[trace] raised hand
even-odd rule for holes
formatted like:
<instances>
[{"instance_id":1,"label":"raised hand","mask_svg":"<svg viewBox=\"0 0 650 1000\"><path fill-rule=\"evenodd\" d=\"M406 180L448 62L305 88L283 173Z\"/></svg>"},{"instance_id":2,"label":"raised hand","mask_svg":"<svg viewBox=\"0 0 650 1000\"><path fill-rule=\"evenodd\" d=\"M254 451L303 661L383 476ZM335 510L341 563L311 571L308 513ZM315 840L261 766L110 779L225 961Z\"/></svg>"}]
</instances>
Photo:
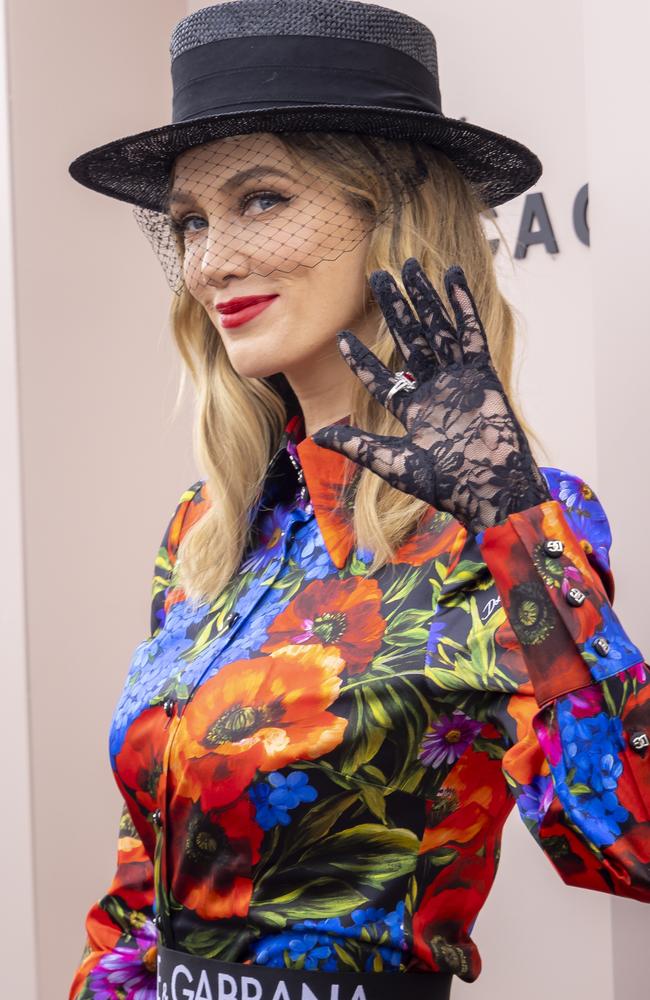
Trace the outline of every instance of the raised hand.
<instances>
[{"instance_id":1,"label":"raised hand","mask_svg":"<svg viewBox=\"0 0 650 1000\"><path fill-rule=\"evenodd\" d=\"M450 513L474 533L505 520L510 513L530 508L550 498L547 485L531 453L529 443L512 410L490 356L486 335L462 269L454 266L445 273L445 286L457 323L453 325L443 303L417 260L411 257L402 268L402 280L417 315L417 319L389 271L375 271L369 282L391 333L405 360L405 366L415 379L414 385L389 395L397 377L349 330L338 334L339 350L369 392L407 428L404 436L379 436L345 424L329 425L312 435L317 444L339 452L382 477L392 486Z\"/></svg>"}]
</instances>

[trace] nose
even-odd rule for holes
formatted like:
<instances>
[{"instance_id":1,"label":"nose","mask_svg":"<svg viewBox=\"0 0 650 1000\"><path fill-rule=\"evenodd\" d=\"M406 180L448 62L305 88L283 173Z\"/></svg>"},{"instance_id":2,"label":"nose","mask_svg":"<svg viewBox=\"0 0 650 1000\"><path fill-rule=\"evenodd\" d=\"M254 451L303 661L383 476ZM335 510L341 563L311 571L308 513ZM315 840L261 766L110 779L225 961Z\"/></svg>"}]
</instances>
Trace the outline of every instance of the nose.
<instances>
[{"instance_id":1,"label":"nose","mask_svg":"<svg viewBox=\"0 0 650 1000\"><path fill-rule=\"evenodd\" d=\"M249 253L242 236L234 233L222 224L212 224L202 240L189 249L189 271L188 278L201 286L220 286L226 284L230 278L246 278L251 269Z\"/></svg>"}]
</instances>

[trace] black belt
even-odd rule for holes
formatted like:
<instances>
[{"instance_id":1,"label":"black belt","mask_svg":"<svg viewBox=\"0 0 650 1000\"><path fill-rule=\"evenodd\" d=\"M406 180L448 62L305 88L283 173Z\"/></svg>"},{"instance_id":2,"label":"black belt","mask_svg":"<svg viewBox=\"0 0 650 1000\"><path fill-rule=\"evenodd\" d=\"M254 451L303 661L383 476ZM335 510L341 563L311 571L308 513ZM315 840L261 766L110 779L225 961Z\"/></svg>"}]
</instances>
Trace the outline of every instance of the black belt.
<instances>
[{"instance_id":1,"label":"black belt","mask_svg":"<svg viewBox=\"0 0 650 1000\"><path fill-rule=\"evenodd\" d=\"M330 972L290 969L227 962L205 958L174 950L158 945L157 1000L260 1000L395 1000L396 990L405 990L410 1000L449 1000L452 977L441 973L376 973Z\"/></svg>"}]
</instances>

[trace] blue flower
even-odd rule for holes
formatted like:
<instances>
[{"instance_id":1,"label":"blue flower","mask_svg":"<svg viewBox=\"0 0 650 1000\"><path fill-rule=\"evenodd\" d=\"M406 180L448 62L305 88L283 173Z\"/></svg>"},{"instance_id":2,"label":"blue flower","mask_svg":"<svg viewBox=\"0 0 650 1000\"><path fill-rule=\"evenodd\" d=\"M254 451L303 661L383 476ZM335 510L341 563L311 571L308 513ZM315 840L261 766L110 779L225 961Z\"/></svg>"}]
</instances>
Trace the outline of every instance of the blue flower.
<instances>
[{"instance_id":1,"label":"blue flower","mask_svg":"<svg viewBox=\"0 0 650 1000\"><path fill-rule=\"evenodd\" d=\"M599 630L599 635L603 636L608 640L610 647L606 657L598 658L591 666L591 673L595 680L600 681L643 660L643 655L627 636L609 602L604 602L599 609L604 623ZM582 647L591 653L591 639Z\"/></svg>"},{"instance_id":2,"label":"blue flower","mask_svg":"<svg viewBox=\"0 0 650 1000\"><path fill-rule=\"evenodd\" d=\"M429 630L427 641L427 662L430 662L431 658L435 653L439 642L449 627L442 622L436 622L434 618Z\"/></svg>"},{"instance_id":3,"label":"blue flower","mask_svg":"<svg viewBox=\"0 0 650 1000\"><path fill-rule=\"evenodd\" d=\"M180 655L192 645L192 640L187 638L180 632L171 635L168 630L163 630L154 637L146 640L138 645L133 656L120 698L114 711L110 735L110 751L113 756L118 753L126 731L133 720L146 708L150 706L154 698L168 682L172 665Z\"/></svg>"},{"instance_id":4,"label":"blue flower","mask_svg":"<svg viewBox=\"0 0 650 1000\"><path fill-rule=\"evenodd\" d=\"M332 561L314 518L302 525L295 535L291 556L295 562L305 573L305 580L322 579L331 574Z\"/></svg>"},{"instance_id":5,"label":"blue flower","mask_svg":"<svg viewBox=\"0 0 650 1000\"><path fill-rule=\"evenodd\" d=\"M291 520L291 506L278 502L273 508L260 514L257 526L258 531L257 546L242 562L241 570L258 572L271 561L282 554L285 542L284 536Z\"/></svg>"},{"instance_id":6,"label":"blue flower","mask_svg":"<svg viewBox=\"0 0 650 1000\"><path fill-rule=\"evenodd\" d=\"M262 965L284 968L287 964L285 957L285 951L291 963L300 962L306 970L338 971L338 961L334 945L334 939L325 934L308 933L291 930L291 931L264 938L254 944L255 962Z\"/></svg>"},{"instance_id":7,"label":"blue flower","mask_svg":"<svg viewBox=\"0 0 650 1000\"><path fill-rule=\"evenodd\" d=\"M624 768L619 755L624 749L623 728L620 718L610 716L603 712L589 717L576 718L571 714L572 702L568 699L558 705L558 723L562 734L563 756L553 770L558 796L568 816L596 846L601 847L613 843L621 834L621 824L628 819L629 813L618 801L615 790Z\"/></svg>"},{"instance_id":8,"label":"blue flower","mask_svg":"<svg viewBox=\"0 0 650 1000\"><path fill-rule=\"evenodd\" d=\"M398 972L405 947L403 924L404 918L404 903L400 902L392 912L387 913L385 909L369 907L352 911L346 924L339 917L295 922L290 931L260 939L254 946L256 954L255 960L258 964L286 967L285 953L291 963L299 962L304 963L304 967L311 970L338 971L341 967L337 951L345 950L347 940L361 941L369 950L364 960L364 971L375 971L376 959L380 958L380 969Z\"/></svg>"},{"instance_id":9,"label":"blue flower","mask_svg":"<svg viewBox=\"0 0 650 1000\"><path fill-rule=\"evenodd\" d=\"M551 775L537 775L531 783L524 786L517 800L517 806L523 818L540 823L546 814L553 799L554 789Z\"/></svg>"},{"instance_id":10,"label":"blue flower","mask_svg":"<svg viewBox=\"0 0 650 1000\"><path fill-rule=\"evenodd\" d=\"M269 774L266 781L254 784L250 790L250 797L256 809L256 820L263 829L267 830L279 824L285 826L290 822L289 812L302 802L313 802L317 797L317 790L309 784L307 775L302 771L292 771L286 777L278 771Z\"/></svg>"},{"instance_id":11,"label":"blue flower","mask_svg":"<svg viewBox=\"0 0 650 1000\"><path fill-rule=\"evenodd\" d=\"M610 567L609 552L611 545L611 532L607 516L598 498L588 485L579 477L553 467L542 467L541 471L547 481L552 498L564 504L567 522L578 539L588 541L599 563L608 571Z\"/></svg>"}]
</instances>

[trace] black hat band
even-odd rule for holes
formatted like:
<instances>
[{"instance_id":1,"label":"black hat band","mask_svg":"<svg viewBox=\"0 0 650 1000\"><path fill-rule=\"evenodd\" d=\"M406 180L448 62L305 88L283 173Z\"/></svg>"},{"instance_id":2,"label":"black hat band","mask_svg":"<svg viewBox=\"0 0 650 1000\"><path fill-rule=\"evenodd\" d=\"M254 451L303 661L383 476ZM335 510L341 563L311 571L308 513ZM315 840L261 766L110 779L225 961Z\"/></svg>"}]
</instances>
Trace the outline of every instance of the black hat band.
<instances>
[{"instance_id":1,"label":"black hat band","mask_svg":"<svg viewBox=\"0 0 650 1000\"><path fill-rule=\"evenodd\" d=\"M381 44L330 37L275 35L271 36L252 36L213 41L187 50L173 61L171 69L173 85L173 124L215 114L225 114L251 108L323 104L392 108L442 114L438 81L421 63L396 49Z\"/></svg>"}]
</instances>

